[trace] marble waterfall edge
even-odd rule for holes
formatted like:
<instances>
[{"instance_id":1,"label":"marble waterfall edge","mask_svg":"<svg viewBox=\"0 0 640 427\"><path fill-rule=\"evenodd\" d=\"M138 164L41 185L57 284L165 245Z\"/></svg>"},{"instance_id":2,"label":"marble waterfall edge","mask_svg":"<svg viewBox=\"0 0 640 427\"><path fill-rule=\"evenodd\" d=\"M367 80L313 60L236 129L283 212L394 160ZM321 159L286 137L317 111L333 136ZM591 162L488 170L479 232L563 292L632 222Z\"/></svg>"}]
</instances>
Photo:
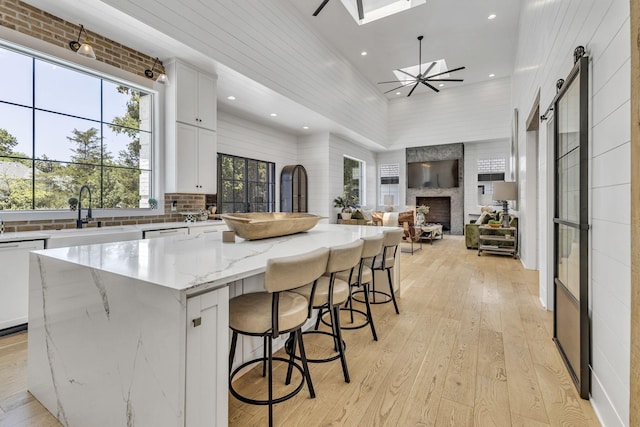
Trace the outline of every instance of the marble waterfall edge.
<instances>
[{"instance_id":1,"label":"marble waterfall edge","mask_svg":"<svg viewBox=\"0 0 640 427\"><path fill-rule=\"evenodd\" d=\"M184 365L186 301L179 291L114 274L71 263L62 263L54 259L31 253L30 277L28 389L64 426L184 426L184 388L176 385L184 383L184 370L176 370L175 366Z\"/></svg>"}]
</instances>

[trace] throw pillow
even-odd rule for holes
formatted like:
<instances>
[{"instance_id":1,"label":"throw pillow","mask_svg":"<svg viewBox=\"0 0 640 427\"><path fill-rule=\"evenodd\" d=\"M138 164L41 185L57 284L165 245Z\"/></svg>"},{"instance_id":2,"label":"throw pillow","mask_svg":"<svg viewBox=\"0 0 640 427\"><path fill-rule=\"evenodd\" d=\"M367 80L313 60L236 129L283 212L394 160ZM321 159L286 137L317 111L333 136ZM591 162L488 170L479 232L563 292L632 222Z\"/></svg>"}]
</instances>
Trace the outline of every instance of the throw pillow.
<instances>
[{"instance_id":1,"label":"throw pillow","mask_svg":"<svg viewBox=\"0 0 640 427\"><path fill-rule=\"evenodd\" d=\"M488 211L483 219L482 225L483 224L488 224L490 220L494 220L496 219L496 215L493 213L488 213Z\"/></svg>"},{"instance_id":2,"label":"throw pillow","mask_svg":"<svg viewBox=\"0 0 640 427\"><path fill-rule=\"evenodd\" d=\"M353 213L351 218L354 219L364 219L364 217L362 213L363 212L359 210L355 210Z\"/></svg>"},{"instance_id":3,"label":"throw pillow","mask_svg":"<svg viewBox=\"0 0 640 427\"><path fill-rule=\"evenodd\" d=\"M483 224L483 222L486 216L488 216L488 212L484 211L483 210L480 216L476 221L475 224L479 225Z\"/></svg>"}]
</instances>

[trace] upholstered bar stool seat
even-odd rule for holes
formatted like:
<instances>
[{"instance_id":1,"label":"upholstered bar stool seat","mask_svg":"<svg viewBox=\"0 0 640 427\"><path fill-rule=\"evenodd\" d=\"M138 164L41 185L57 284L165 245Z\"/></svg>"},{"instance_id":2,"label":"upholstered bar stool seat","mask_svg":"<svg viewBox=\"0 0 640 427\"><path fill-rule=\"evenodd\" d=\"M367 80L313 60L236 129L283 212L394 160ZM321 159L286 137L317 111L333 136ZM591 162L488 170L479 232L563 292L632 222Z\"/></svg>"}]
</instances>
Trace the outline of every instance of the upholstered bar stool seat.
<instances>
[{"instance_id":1,"label":"upholstered bar stool seat","mask_svg":"<svg viewBox=\"0 0 640 427\"><path fill-rule=\"evenodd\" d=\"M350 284L347 304L340 310L349 311L350 317L350 324L341 324L341 329L358 329L369 325L372 333L373 339L377 341L377 335L373 321L370 304L369 295L369 286L373 280L373 271L370 265L375 265L376 258L381 256L384 240L383 235L362 238L363 244L363 248L360 262L358 268L349 272L345 271L336 274L337 278L345 281ZM366 312L353 307L353 301L351 289L362 287ZM364 322L354 324L354 312L364 317Z\"/></svg>"},{"instance_id":2,"label":"upholstered bar stool seat","mask_svg":"<svg viewBox=\"0 0 640 427\"><path fill-rule=\"evenodd\" d=\"M301 391L306 382L311 398L316 397L308 367L301 329L308 317L308 300L303 296L290 290L316 281L326 270L330 249L322 248L305 254L295 256L272 259L268 261L265 273L265 292L250 293L237 296L230 300L229 328L233 331L229 359L229 368L232 368L239 334L263 337L264 347L263 357L250 360L237 367L229 375L229 388L232 395L243 402L258 405L269 405L269 426L273 426L273 405L291 398ZM268 373L268 398L258 400L241 395L233 386L233 378L246 367L260 362L263 367L263 377ZM302 379L300 383L293 391L278 397L274 397L273 388L273 360L288 364L285 384L290 385L293 368L301 374ZM294 352L299 348L301 365L292 358L273 357L272 340L284 333L290 333L290 341Z\"/></svg>"},{"instance_id":3,"label":"upholstered bar stool seat","mask_svg":"<svg viewBox=\"0 0 640 427\"><path fill-rule=\"evenodd\" d=\"M272 323L272 298L271 294L264 292L257 292L243 295L230 301L230 315L229 322L230 328L240 331L255 334L261 334L271 329ZM290 330L301 324L305 323L308 312L307 299L301 295L296 293L286 291L281 293L278 308L278 325L281 330Z\"/></svg>"},{"instance_id":4,"label":"upholstered bar stool seat","mask_svg":"<svg viewBox=\"0 0 640 427\"><path fill-rule=\"evenodd\" d=\"M381 304L393 302L394 308L397 314L399 314L399 309L396 300L391 270L394 266L398 250L398 246L402 240L404 233L404 229L396 229L392 230L386 230L384 233L382 254L368 260L367 264L372 271L380 270L381 271L386 271L389 285L389 291L376 290L375 273L372 278L372 288L368 291L372 296L370 299L370 304ZM354 295L364 293L363 289L352 293ZM351 297L358 302L366 302L365 300L359 299ZM380 300L377 296L381 296L385 299Z\"/></svg>"},{"instance_id":5,"label":"upholstered bar stool seat","mask_svg":"<svg viewBox=\"0 0 640 427\"><path fill-rule=\"evenodd\" d=\"M345 353L345 346L339 327L340 323L339 319L340 305L347 301L349 294L349 283L336 278L336 273L342 271L350 271L357 266L361 256L363 244L361 239L353 242L331 248L325 273L312 285L303 286L292 291L305 296L308 301L308 316L311 317L313 309L319 309L315 330L303 332L306 334L324 334L332 337L336 354L325 358L308 358L308 362L322 363L340 359L342 365L345 382L350 382ZM317 330L324 310L329 311L331 332ZM286 347L291 356L296 356L290 339Z\"/></svg>"}]
</instances>

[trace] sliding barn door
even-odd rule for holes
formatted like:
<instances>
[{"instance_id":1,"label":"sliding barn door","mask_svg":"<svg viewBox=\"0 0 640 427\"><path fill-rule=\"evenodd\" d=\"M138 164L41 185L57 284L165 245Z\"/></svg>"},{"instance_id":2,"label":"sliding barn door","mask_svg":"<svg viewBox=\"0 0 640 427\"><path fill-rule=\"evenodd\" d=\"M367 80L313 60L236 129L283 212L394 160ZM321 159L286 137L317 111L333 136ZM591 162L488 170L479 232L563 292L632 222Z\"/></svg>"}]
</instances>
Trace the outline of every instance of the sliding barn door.
<instances>
[{"instance_id":1,"label":"sliding barn door","mask_svg":"<svg viewBox=\"0 0 640 427\"><path fill-rule=\"evenodd\" d=\"M555 251L554 286L555 305L554 310L554 339L567 367L573 378L582 398L588 398L590 385L590 334L588 304L588 148L588 58L582 57L578 61L556 97L554 106L555 122L555 195L554 240Z\"/></svg>"}]
</instances>

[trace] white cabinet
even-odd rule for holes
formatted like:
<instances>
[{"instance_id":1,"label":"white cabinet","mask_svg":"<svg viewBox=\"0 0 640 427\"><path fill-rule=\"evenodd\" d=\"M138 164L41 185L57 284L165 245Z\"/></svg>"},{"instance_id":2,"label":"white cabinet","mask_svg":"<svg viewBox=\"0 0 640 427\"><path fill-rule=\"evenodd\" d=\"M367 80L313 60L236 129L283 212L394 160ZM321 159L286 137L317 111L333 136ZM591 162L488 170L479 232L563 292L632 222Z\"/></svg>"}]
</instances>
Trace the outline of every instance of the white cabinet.
<instances>
[{"instance_id":1,"label":"white cabinet","mask_svg":"<svg viewBox=\"0 0 640 427\"><path fill-rule=\"evenodd\" d=\"M228 413L228 339L229 289L225 287L193 297L187 299L186 370L185 425L191 427L227 426Z\"/></svg>"},{"instance_id":2,"label":"white cabinet","mask_svg":"<svg viewBox=\"0 0 640 427\"><path fill-rule=\"evenodd\" d=\"M175 62L175 72L172 78L175 82L176 88L176 120L185 123L212 130L216 130L216 79L212 76L198 71L180 62Z\"/></svg>"},{"instance_id":3,"label":"white cabinet","mask_svg":"<svg viewBox=\"0 0 640 427\"><path fill-rule=\"evenodd\" d=\"M44 249L44 240L0 243L0 274L3 278L0 281L0 330L27 323L28 317L29 262L29 251Z\"/></svg>"},{"instance_id":4,"label":"white cabinet","mask_svg":"<svg viewBox=\"0 0 640 427\"><path fill-rule=\"evenodd\" d=\"M190 193L216 193L216 135L214 131L180 123L176 123L176 165L177 171L175 191Z\"/></svg>"},{"instance_id":5,"label":"white cabinet","mask_svg":"<svg viewBox=\"0 0 640 427\"><path fill-rule=\"evenodd\" d=\"M184 227L185 228L174 228L158 230L154 230L144 231L143 236L144 234L144 239L167 237L181 235L188 235L188 228Z\"/></svg>"},{"instance_id":6,"label":"white cabinet","mask_svg":"<svg viewBox=\"0 0 640 427\"><path fill-rule=\"evenodd\" d=\"M168 63L166 69L172 84L166 88L166 192L216 194L217 142L215 130L217 118L216 107L216 77L198 70L186 64L174 60Z\"/></svg>"}]
</instances>

